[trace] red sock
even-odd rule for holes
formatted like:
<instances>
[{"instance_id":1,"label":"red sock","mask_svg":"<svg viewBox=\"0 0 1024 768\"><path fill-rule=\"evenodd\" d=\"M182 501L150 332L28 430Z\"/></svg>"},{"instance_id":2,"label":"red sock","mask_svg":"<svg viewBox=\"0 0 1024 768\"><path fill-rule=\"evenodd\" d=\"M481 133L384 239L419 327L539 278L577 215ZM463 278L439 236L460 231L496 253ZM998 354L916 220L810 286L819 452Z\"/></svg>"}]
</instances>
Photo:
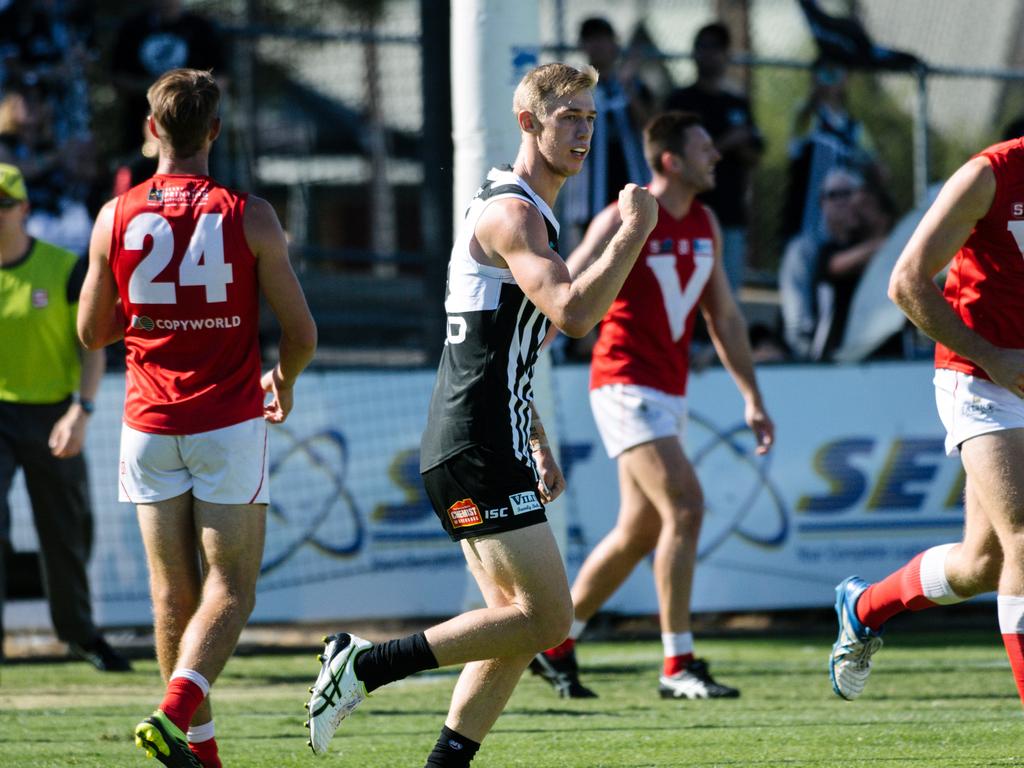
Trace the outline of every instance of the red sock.
<instances>
[{"instance_id":1,"label":"red sock","mask_svg":"<svg viewBox=\"0 0 1024 768\"><path fill-rule=\"evenodd\" d=\"M568 638L557 646L544 651L544 655L550 659L555 661L560 660L573 653L576 641L572 638Z\"/></svg>"},{"instance_id":2,"label":"red sock","mask_svg":"<svg viewBox=\"0 0 1024 768\"><path fill-rule=\"evenodd\" d=\"M906 610L917 611L936 606L937 603L924 596L920 572L922 559L926 553L921 552L905 565L882 580L870 586L861 594L856 606L856 613L861 622L871 629L878 630L893 616Z\"/></svg>"},{"instance_id":3,"label":"red sock","mask_svg":"<svg viewBox=\"0 0 1024 768\"><path fill-rule=\"evenodd\" d=\"M199 759L204 768L223 768L222 764L219 758L217 744L215 738L211 738L200 742L189 742L189 746L194 755Z\"/></svg>"},{"instance_id":4,"label":"red sock","mask_svg":"<svg viewBox=\"0 0 1024 768\"><path fill-rule=\"evenodd\" d=\"M1005 646L1019 695L1024 705L1024 597L997 595L997 601L999 621L1002 638Z\"/></svg>"},{"instance_id":5,"label":"red sock","mask_svg":"<svg viewBox=\"0 0 1024 768\"><path fill-rule=\"evenodd\" d=\"M663 658L664 662L663 668L665 676L671 676L679 672L684 671L695 658L693 652Z\"/></svg>"},{"instance_id":6,"label":"red sock","mask_svg":"<svg viewBox=\"0 0 1024 768\"><path fill-rule=\"evenodd\" d=\"M1002 637L1007 653L1019 695L1024 705L1024 635L1016 633L1003 633Z\"/></svg>"},{"instance_id":7,"label":"red sock","mask_svg":"<svg viewBox=\"0 0 1024 768\"><path fill-rule=\"evenodd\" d=\"M189 725L195 712L205 697L200 687L195 682L183 677L175 677L168 684L164 698L159 707L173 724L184 732L188 730Z\"/></svg>"}]
</instances>

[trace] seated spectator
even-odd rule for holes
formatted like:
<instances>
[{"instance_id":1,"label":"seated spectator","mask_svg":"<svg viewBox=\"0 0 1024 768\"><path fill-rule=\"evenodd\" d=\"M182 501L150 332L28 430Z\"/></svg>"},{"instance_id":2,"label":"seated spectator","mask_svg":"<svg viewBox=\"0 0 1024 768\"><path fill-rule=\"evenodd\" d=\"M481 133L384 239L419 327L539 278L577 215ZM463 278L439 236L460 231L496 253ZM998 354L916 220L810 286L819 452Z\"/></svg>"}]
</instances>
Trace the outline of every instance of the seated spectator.
<instances>
[{"instance_id":1,"label":"seated spectator","mask_svg":"<svg viewBox=\"0 0 1024 768\"><path fill-rule=\"evenodd\" d=\"M895 208L891 199L877 183L869 182L860 185L852 198L856 227L853 243L819 261L818 292L819 317L812 354L816 359L830 360L843 341L850 309L858 283L870 260L887 239L895 221Z\"/></svg>"},{"instance_id":2,"label":"seated spectator","mask_svg":"<svg viewBox=\"0 0 1024 768\"><path fill-rule=\"evenodd\" d=\"M819 321L817 286L820 269L819 265L854 242L858 222L854 205L854 196L863 185L863 177L849 169L837 167L827 173L822 184L819 198L825 235L820 237L808 232L797 235L787 245L780 264L779 283L784 339L795 360L813 360L813 344Z\"/></svg>"},{"instance_id":3,"label":"seated spectator","mask_svg":"<svg viewBox=\"0 0 1024 768\"><path fill-rule=\"evenodd\" d=\"M873 144L861 121L852 115L847 108L847 72L842 66L820 59L812 71L812 91L796 116L790 150L786 196L782 217L782 236L785 241L801 233L823 238L825 232L819 195L825 177L830 169L841 165L860 169L861 173L879 173Z\"/></svg>"}]
</instances>

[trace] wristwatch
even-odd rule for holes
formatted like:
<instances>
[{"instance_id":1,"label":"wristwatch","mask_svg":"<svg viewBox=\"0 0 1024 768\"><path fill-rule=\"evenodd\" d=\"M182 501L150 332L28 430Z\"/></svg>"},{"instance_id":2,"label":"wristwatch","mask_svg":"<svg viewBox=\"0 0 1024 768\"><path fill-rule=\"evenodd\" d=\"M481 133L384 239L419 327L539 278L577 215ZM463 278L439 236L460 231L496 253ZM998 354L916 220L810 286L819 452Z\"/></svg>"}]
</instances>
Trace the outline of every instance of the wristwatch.
<instances>
[{"instance_id":1,"label":"wristwatch","mask_svg":"<svg viewBox=\"0 0 1024 768\"><path fill-rule=\"evenodd\" d=\"M82 410L88 415L92 415L95 410L95 404L93 400L83 398L79 398L78 403Z\"/></svg>"}]
</instances>

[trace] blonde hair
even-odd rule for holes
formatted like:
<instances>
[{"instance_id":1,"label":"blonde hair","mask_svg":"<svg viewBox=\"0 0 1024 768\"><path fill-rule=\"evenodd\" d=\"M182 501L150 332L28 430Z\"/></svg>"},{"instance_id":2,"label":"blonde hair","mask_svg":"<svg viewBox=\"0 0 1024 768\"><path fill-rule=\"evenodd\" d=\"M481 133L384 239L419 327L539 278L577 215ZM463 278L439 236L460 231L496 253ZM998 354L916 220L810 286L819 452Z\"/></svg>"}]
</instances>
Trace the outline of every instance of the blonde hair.
<instances>
[{"instance_id":1,"label":"blonde hair","mask_svg":"<svg viewBox=\"0 0 1024 768\"><path fill-rule=\"evenodd\" d=\"M186 158L193 156L203 147L218 112L220 90L210 71L180 68L167 71L148 89L147 96L152 116L166 134L165 139L171 146L178 157Z\"/></svg>"},{"instance_id":2,"label":"blonde hair","mask_svg":"<svg viewBox=\"0 0 1024 768\"><path fill-rule=\"evenodd\" d=\"M560 98L585 90L593 89L597 84L599 76L597 70L588 64L581 69L562 63L551 63L536 67L525 75L516 88L513 99L513 112L517 115L523 111L529 111L540 117L548 116L551 103Z\"/></svg>"}]
</instances>

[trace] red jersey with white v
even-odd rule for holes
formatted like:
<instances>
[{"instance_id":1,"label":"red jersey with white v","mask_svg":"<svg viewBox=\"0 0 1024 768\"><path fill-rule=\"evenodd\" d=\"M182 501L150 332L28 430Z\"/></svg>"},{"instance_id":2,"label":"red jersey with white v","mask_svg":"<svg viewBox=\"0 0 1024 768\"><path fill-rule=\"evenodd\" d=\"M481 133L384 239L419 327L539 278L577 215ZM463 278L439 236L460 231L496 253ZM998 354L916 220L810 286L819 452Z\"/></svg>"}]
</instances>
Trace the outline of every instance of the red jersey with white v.
<instances>
[{"instance_id":1,"label":"red jersey with white v","mask_svg":"<svg viewBox=\"0 0 1024 768\"><path fill-rule=\"evenodd\" d=\"M994 345L1005 348L1024 348L1024 139L1016 139L989 147L978 155L988 158L996 178L995 198L987 214L977 222L974 229L955 257L946 279L944 296L965 324ZM972 361L957 354L943 345L936 344L935 367L951 369L988 379L987 373Z\"/></svg>"},{"instance_id":2,"label":"red jersey with white v","mask_svg":"<svg viewBox=\"0 0 1024 768\"><path fill-rule=\"evenodd\" d=\"M591 390L614 382L648 386L673 395L684 395L686 391L690 345L697 307L714 266L714 245L712 225L707 209L696 200L686 215L677 221L663 208L659 209L658 221L618 295L603 319L591 363Z\"/></svg>"},{"instance_id":3,"label":"red jersey with white v","mask_svg":"<svg viewBox=\"0 0 1024 768\"><path fill-rule=\"evenodd\" d=\"M244 236L243 217L247 197L220 185L208 177L160 174L118 197L109 258L124 311L127 358L125 423L140 431L164 434L194 434L228 426L262 415L261 363L258 342L258 285L255 259Z\"/></svg>"}]
</instances>

